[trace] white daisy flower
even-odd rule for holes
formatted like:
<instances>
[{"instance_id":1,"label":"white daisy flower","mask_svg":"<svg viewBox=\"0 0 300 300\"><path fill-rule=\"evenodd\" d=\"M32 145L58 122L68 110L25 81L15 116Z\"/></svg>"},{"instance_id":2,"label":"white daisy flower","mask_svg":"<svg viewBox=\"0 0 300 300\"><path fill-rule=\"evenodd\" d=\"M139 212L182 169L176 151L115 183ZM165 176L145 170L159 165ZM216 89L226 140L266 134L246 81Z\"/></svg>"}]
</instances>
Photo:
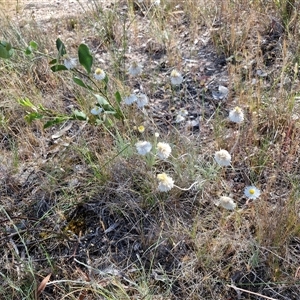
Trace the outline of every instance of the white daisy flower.
<instances>
[{"instance_id":1,"label":"white daisy flower","mask_svg":"<svg viewBox=\"0 0 300 300\"><path fill-rule=\"evenodd\" d=\"M76 58L72 58L68 56L70 55L64 55L64 57L62 58L64 58L63 62L65 67L69 70L75 68L77 64L77 60Z\"/></svg>"},{"instance_id":2,"label":"white daisy flower","mask_svg":"<svg viewBox=\"0 0 300 300\"><path fill-rule=\"evenodd\" d=\"M226 209L230 210L234 210L236 208L236 204L232 198L226 196L222 196L214 203L218 206L220 206Z\"/></svg>"},{"instance_id":3,"label":"white daisy flower","mask_svg":"<svg viewBox=\"0 0 300 300\"><path fill-rule=\"evenodd\" d=\"M99 115L103 110L101 107L97 106L95 107L90 111L92 115Z\"/></svg>"},{"instance_id":4,"label":"white daisy flower","mask_svg":"<svg viewBox=\"0 0 300 300\"><path fill-rule=\"evenodd\" d=\"M159 180L158 190L162 192L166 192L170 190L174 187L174 183L173 179L166 174L164 173L162 173L160 174L157 175L158 182Z\"/></svg>"},{"instance_id":5,"label":"white daisy flower","mask_svg":"<svg viewBox=\"0 0 300 300\"><path fill-rule=\"evenodd\" d=\"M104 79L106 76L105 72L101 69L99 68L98 67L95 71L94 76L95 79L100 81Z\"/></svg>"},{"instance_id":6,"label":"white daisy flower","mask_svg":"<svg viewBox=\"0 0 300 300\"><path fill-rule=\"evenodd\" d=\"M261 193L259 189L254 186L247 186L244 191L244 195L249 199L253 199L251 200L257 199L260 195Z\"/></svg>"},{"instance_id":7,"label":"white daisy flower","mask_svg":"<svg viewBox=\"0 0 300 300\"><path fill-rule=\"evenodd\" d=\"M176 117L175 121L176 123L180 123L184 121L185 119L185 117L180 114L179 113Z\"/></svg>"},{"instance_id":8,"label":"white daisy flower","mask_svg":"<svg viewBox=\"0 0 300 300\"><path fill-rule=\"evenodd\" d=\"M230 121L235 122L233 123L238 123L238 124L243 122L244 120L244 114L241 108L239 107L235 107L234 109L229 112L229 117Z\"/></svg>"},{"instance_id":9,"label":"white daisy flower","mask_svg":"<svg viewBox=\"0 0 300 300\"><path fill-rule=\"evenodd\" d=\"M159 137L159 133L157 132L156 131L154 135L157 139Z\"/></svg>"},{"instance_id":10,"label":"white daisy flower","mask_svg":"<svg viewBox=\"0 0 300 300\"><path fill-rule=\"evenodd\" d=\"M179 85L183 82L183 78L181 74L175 69L173 70L172 71L170 75L171 84L174 85Z\"/></svg>"},{"instance_id":11,"label":"white daisy flower","mask_svg":"<svg viewBox=\"0 0 300 300\"><path fill-rule=\"evenodd\" d=\"M135 144L137 151L140 155L145 155L149 152L151 151L152 147L151 143L146 141L140 141Z\"/></svg>"},{"instance_id":12,"label":"white daisy flower","mask_svg":"<svg viewBox=\"0 0 300 300\"><path fill-rule=\"evenodd\" d=\"M157 154L160 159L164 159L168 158L171 153L172 150L171 149L170 145L168 143L160 142L157 145Z\"/></svg>"},{"instance_id":13,"label":"white daisy flower","mask_svg":"<svg viewBox=\"0 0 300 300\"><path fill-rule=\"evenodd\" d=\"M186 109L182 108L181 108L178 113L180 115L184 117L188 115L188 111Z\"/></svg>"},{"instance_id":14,"label":"white daisy flower","mask_svg":"<svg viewBox=\"0 0 300 300\"><path fill-rule=\"evenodd\" d=\"M126 105L130 105L137 101L137 99L138 99L136 94L130 94L130 95L124 98L123 100Z\"/></svg>"},{"instance_id":15,"label":"white daisy flower","mask_svg":"<svg viewBox=\"0 0 300 300\"><path fill-rule=\"evenodd\" d=\"M216 152L214 157L217 163L221 166L229 166L231 163L231 156L228 152L228 151L223 149L221 150Z\"/></svg>"},{"instance_id":16,"label":"white daisy flower","mask_svg":"<svg viewBox=\"0 0 300 300\"><path fill-rule=\"evenodd\" d=\"M149 101L147 96L144 94L140 94L138 95L137 96L137 101L136 99L137 105L139 108L143 108L146 104L147 105Z\"/></svg>"},{"instance_id":17,"label":"white daisy flower","mask_svg":"<svg viewBox=\"0 0 300 300\"><path fill-rule=\"evenodd\" d=\"M186 109L182 108L178 111L178 113L175 120L176 123L180 123L184 121L186 116L188 115L188 111Z\"/></svg>"},{"instance_id":18,"label":"white daisy flower","mask_svg":"<svg viewBox=\"0 0 300 300\"><path fill-rule=\"evenodd\" d=\"M142 72L142 66L136 62L133 62L131 66L129 67L128 72L130 75L135 76L140 75Z\"/></svg>"}]
</instances>

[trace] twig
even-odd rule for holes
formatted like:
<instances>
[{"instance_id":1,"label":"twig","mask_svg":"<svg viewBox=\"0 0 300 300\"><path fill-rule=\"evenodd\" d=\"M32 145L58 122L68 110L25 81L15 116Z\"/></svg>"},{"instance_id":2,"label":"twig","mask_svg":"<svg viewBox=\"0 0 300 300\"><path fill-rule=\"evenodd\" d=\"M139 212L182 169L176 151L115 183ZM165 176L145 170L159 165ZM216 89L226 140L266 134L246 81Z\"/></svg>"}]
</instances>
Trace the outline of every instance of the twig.
<instances>
[{"instance_id":1,"label":"twig","mask_svg":"<svg viewBox=\"0 0 300 300\"><path fill-rule=\"evenodd\" d=\"M260 294L253 292L243 289L237 287L232 285L227 285L227 286L239 291L245 292L251 294L262 297L262 298L272 300L276 300L278 299L268 297L261 294Z\"/></svg>"},{"instance_id":2,"label":"twig","mask_svg":"<svg viewBox=\"0 0 300 300\"><path fill-rule=\"evenodd\" d=\"M198 181L194 182L189 188L181 188L175 185L174 186L179 189L183 191L187 191L191 189L194 185L198 183Z\"/></svg>"}]
</instances>

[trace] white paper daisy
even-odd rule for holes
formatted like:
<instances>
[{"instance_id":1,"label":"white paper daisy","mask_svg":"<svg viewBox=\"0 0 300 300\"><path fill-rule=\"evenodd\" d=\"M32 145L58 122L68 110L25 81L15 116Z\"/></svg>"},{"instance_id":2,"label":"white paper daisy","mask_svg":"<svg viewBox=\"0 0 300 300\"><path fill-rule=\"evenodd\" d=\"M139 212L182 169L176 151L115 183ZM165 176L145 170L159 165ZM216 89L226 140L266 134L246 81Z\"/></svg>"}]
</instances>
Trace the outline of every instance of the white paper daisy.
<instances>
[{"instance_id":1,"label":"white paper daisy","mask_svg":"<svg viewBox=\"0 0 300 300\"><path fill-rule=\"evenodd\" d=\"M244 121L244 114L241 108L239 107L235 107L234 109L229 112L229 118L231 122L232 120L232 122L240 124L241 123Z\"/></svg>"},{"instance_id":2,"label":"white paper daisy","mask_svg":"<svg viewBox=\"0 0 300 300\"><path fill-rule=\"evenodd\" d=\"M183 78L181 74L182 73L180 73L175 69L173 70L172 71L170 75L171 84L174 85L179 85L183 82Z\"/></svg>"},{"instance_id":3,"label":"white paper daisy","mask_svg":"<svg viewBox=\"0 0 300 300\"><path fill-rule=\"evenodd\" d=\"M152 147L151 143L146 141L140 141L135 144L137 151L140 155L145 155L149 152L151 151Z\"/></svg>"},{"instance_id":4,"label":"white paper daisy","mask_svg":"<svg viewBox=\"0 0 300 300\"><path fill-rule=\"evenodd\" d=\"M99 68L98 67L95 71L94 76L95 79L99 81L103 80L106 76L105 72L101 69Z\"/></svg>"},{"instance_id":5,"label":"white paper daisy","mask_svg":"<svg viewBox=\"0 0 300 300\"><path fill-rule=\"evenodd\" d=\"M137 105L139 108L143 108L144 106L148 104L149 101L147 96L144 94L139 94L138 96L137 94L137 99L136 101Z\"/></svg>"},{"instance_id":6,"label":"white paper daisy","mask_svg":"<svg viewBox=\"0 0 300 300\"><path fill-rule=\"evenodd\" d=\"M157 147L157 154L160 159L164 159L168 158L171 153L172 150L171 149L170 145L167 143L162 142L158 142Z\"/></svg>"},{"instance_id":7,"label":"white paper daisy","mask_svg":"<svg viewBox=\"0 0 300 300\"><path fill-rule=\"evenodd\" d=\"M63 62L65 67L69 70L75 68L77 64L77 59L75 58L73 58L66 54L65 56L64 54L64 58Z\"/></svg>"},{"instance_id":8,"label":"white paper daisy","mask_svg":"<svg viewBox=\"0 0 300 300\"><path fill-rule=\"evenodd\" d=\"M136 94L130 94L130 95L124 98L123 100L126 105L130 105L137 101L137 99L138 99Z\"/></svg>"},{"instance_id":9,"label":"white paper daisy","mask_svg":"<svg viewBox=\"0 0 300 300\"><path fill-rule=\"evenodd\" d=\"M103 110L101 107L97 106L95 107L90 111L92 115L99 115Z\"/></svg>"},{"instance_id":10,"label":"white paper daisy","mask_svg":"<svg viewBox=\"0 0 300 300\"><path fill-rule=\"evenodd\" d=\"M165 173L160 173L162 174L158 174L157 176L158 182L159 180L158 190L162 192L166 192L170 190L174 187L174 182L172 178Z\"/></svg>"},{"instance_id":11,"label":"white paper daisy","mask_svg":"<svg viewBox=\"0 0 300 300\"><path fill-rule=\"evenodd\" d=\"M217 163L221 166L229 166L231 163L231 156L227 150L222 149L222 150L216 152L214 157Z\"/></svg>"},{"instance_id":12,"label":"white paper daisy","mask_svg":"<svg viewBox=\"0 0 300 300\"><path fill-rule=\"evenodd\" d=\"M226 196L222 196L214 203L218 206L220 206L226 209L230 210L234 210L236 208L236 204L232 198Z\"/></svg>"},{"instance_id":13,"label":"white paper daisy","mask_svg":"<svg viewBox=\"0 0 300 300\"><path fill-rule=\"evenodd\" d=\"M136 76L141 74L142 72L142 66L136 62L133 62L131 66L129 67L128 72L131 76Z\"/></svg>"},{"instance_id":14,"label":"white paper daisy","mask_svg":"<svg viewBox=\"0 0 300 300\"><path fill-rule=\"evenodd\" d=\"M261 193L259 189L254 186L247 186L244 191L244 195L249 199L253 199L251 200L257 199L260 195Z\"/></svg>"}]
</instances>

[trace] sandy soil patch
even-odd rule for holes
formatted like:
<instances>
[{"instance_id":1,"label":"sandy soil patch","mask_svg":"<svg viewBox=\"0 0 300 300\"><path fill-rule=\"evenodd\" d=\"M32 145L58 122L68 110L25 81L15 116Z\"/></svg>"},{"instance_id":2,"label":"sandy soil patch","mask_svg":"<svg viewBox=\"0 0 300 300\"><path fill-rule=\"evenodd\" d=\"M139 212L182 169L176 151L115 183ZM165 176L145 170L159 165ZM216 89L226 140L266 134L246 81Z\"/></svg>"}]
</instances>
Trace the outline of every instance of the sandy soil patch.
<instances>
[{"instance_id":1,"label":"sandy soil patch","mask_svg":"<svg viewBox=\"0 0 300 300\"><path fill-rule=\"evenodd\" d=\"M73 0L19 0L21 1L16 0L10 1L4 0L0 0L0 7L3 13L8 16L12 17L16 19L24 19L33 18L37 21L43 21L53 19L57 19L63 16L77 14L83 11L83 6L88 9L90 7L91 9L93 5L93 1L89 0L79 0L81 1Z\"/></svg>"}]
</instances>

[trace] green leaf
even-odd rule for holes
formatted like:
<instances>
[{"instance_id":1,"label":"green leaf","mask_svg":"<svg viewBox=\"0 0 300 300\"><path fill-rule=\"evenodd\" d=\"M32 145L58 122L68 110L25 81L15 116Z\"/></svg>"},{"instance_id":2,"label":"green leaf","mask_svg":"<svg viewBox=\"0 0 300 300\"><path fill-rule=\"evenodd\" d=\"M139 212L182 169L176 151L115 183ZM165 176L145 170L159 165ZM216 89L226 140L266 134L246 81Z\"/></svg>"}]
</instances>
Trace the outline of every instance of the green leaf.
<instances>
[{"instance_id":1,"label":"green leaf","mask_svg":"<svg viewBox=\"0 0 300 300\"><path fill-rule=\"evenodd\" d=\"M79 78L75 76L74 75L73 80L74 82L80 86L88 89L92 91L94 91L92 87L91 86L86 84Z\"/></svg>"},{"instance_id":2,"label":"green leaf","mask_svg":"<svg viewBox=\"0 0 300 300\"><path fill-rule=\"evenodd\" d=\"M30 55L32 52L32 50L30 46L28 46L25 51L26 56L27 55Z\"/></svg>"},{"instance_id":3,"label":"green leaf","mask_svg":"<svg viewBox=\"0 0 300 300\"><path fill-rule=\"evenodd\" d=\"M64 116L61 117L57 117L54 119L50 120L45 123L43 127L44 127L44 129L48 128L54 125L59 124L71 118Z\"/></svg>"},{"instance_id":4,"label":"green leaf","mask_svg":"<svg viewBox=\"0 0 300 300\"><path fill-rule=\"evenodd\" d=\"M13 50L11 44L5 41L0 41L0 58L8 59L9 58L13 55Z\"/></svg>"},{"instance_id":5,"label":"green leaf","mask_svg":"<svg viewBox=\"0 0 300 300\"><path fill-rule=\"evenodd\" d=\"M123 118L123 114L120 111L115 109L105 98L97 94L94 94L97 99L97 101L101 107L102 107L106 114L112 114L119 119ZM119 111L119 113L117 112Z\"/></svg>"},{"instance_id":6,"label":"green leaf","mask_svg":"<svg viewBox=\"0 0 300 300\"><path fill-rule=\"evenodd\" d=\"M107 110L106 109L105 114L109 114L114 115L116 114L116 111L114 110Z\"/></svg>"},{"instance_id":7,"label":"green leaf","mask_svg":"<svg viewBox=\"0 0 300 300\"><path fill-rule=\"evenodd\" d=\"M121 96L118 90L115 94L115 97L118 104L120 104L122 100Z\"/></svg>"},{"instance_id":8,"label":"green leaf","mask_svg":"<svg viewBox=\"0 0 300 300\"><path fill-rule=\"evenodd\" d=\"M104 79L103 78L104 86L104 90L106 94L107 92L108 82L108 78L107 73Z\"/></svg>"},{"instance_id":9,"label":"green leaf","mask_svg":"<svg viewBox=\"0 0 300 300\"><path fill-rule=\"evenodd\" d=\"M36 50L38 49L38 44L34 41L30 41L29 46L30 44L31 49Z\"/></svg>"},{"instance_id":10,"label":"green leaf","mask_svg":"<svg viewBox=\"0 0 300 300\"><path fill-rule=\"evenodd\" d=\"M102 106L105 105L103 106L108 105L109 105L109 102L103 97L98 94L94 94L96 98L98 103Z\"/></svg>"},{"instance_id":11,"label":"green leaf","mask_svg":"<svg viewBox=\"0 0 300 300\"><path fill-rule=\"evenodd\" d=\"M38 109L39 109L44 112L49 112L49 110L45 108L42 104L40 104L38 105Z\"/></svg>"},{"instance_id":12,"label":"green leaf","mask_svg":"<svg viewBox=\"0 0 300 300\"><path fill-rule=\"evenodd\" d=\"M106 73L105 79L104 77L103 82L105 82L106 86L108 83L109 78L108 77Z\"/></svg>"},{"instance_id":13,"label":"green leaf","mask_svg":"<svg viewBox=\"0 0 300 300\"><path fill-rule=\"evenodd\" d=\"M56 41L56 46L59 53L59 57L60 55L61 57L65 55L66 53L67 55L67 53L64 43L58 38Z\"/></svg>"},{"instance_id":14,"label":"green leaf","mask_svg":"<svg viewBox=\"0 0 300 300\"><path fill-rule=\"evenodd\" d=\"M86 84L79 78L77 77L73 77L73 81L80 86L86 88L88 88Z\"/></svg>"},{"instance_id":15,"label":"green leaf","mask_svg":"<svg viewBox=\"0 0 300 300\"><path fill-rule=\"evenodd\" d=\"M88 120L88 119L85 113L81 111L76 110L73 112L72 119L83 120Z\"/></svg>"},{"instance_id":16,"label":"green leaf","mask_svg":"<svg viewBox=\"0 0 300 300\"><path fill-rule=\"evenodd\" d=\"M8 42L2 41L1 43L4 45L6 50L8 51L12 50L12 45Z\"/></svg>"},{"instance_id":17,"label":"green leaf","mask_svg":"<svg viewBox=\"0 0 300 300\"><path fill-rule=\"evenodd\" d=\"M37 109L35 105L27 98L22 98L24 99L19 99L18 102L20 105L24 107L28 107L36 111Z\"/></svg>"},{"instance_id":18,"label":"green leaf","mask_svg":"<svg viewBox=\"0 0 300 300\"><path fill-rule=\"evenodd\" d=\"M111 119L107 117L108 118L105 118L104 122L105 126L109 128L109 127L113 126L113 123Z\"/></svg>"},{"instance_id":19,"label":"green leaf","mask_svg":"<svg viewBox=\"0 0 300 300\"><path fill-rule=\"evenodd\" d=\"M30 123L35 120L40 119L44 118L43 117L43 115L37 112L31 112L33 113L29 113L25 116L25 120L29 123Z\"/></svg>"},{"instance_id":20,"label":"green leaf","mask_svg":"<svg viewBox=\"0 0 300 300\"><path fill-rule=\"evenodd\" d=\"M78 55L80 64L85 68L89 75L90 72L91 74L91 69L93 62L93 58L87 45L83 44L81 44L78 49Z\"/></svg>"},{"instance_id":21,"label":"green leaf","mask_svg":"<svg viewBox=\"0 0 300 300\"><path fill-rule=\"evenodd\" d=\"M49 64L52 65L57 63L57 59L54 59L50 61Z\"/></svg>"},{"instance_id":22,"label":"green leaf","mask_svg":"<svg viewBox=\"0 0 300 300\"><path fill-rule=\"evenodd\" d=\"M65 70L69 70L63 65L55 65L51 67L51 70L54 72Z\"/></svg>"},{"instance_id":23,"label":"green leaf","mask_svg":"<svg viewBox=\"0 0 300 300\"><path fill-rule=\"evenodd\" d=\"M117 118L119 120L123 120L124 118L124 116L121 110L117 109L119 110L116 110L116 112L114 116L116 117L114 118Z\"/></svg>"}]
</instances>

